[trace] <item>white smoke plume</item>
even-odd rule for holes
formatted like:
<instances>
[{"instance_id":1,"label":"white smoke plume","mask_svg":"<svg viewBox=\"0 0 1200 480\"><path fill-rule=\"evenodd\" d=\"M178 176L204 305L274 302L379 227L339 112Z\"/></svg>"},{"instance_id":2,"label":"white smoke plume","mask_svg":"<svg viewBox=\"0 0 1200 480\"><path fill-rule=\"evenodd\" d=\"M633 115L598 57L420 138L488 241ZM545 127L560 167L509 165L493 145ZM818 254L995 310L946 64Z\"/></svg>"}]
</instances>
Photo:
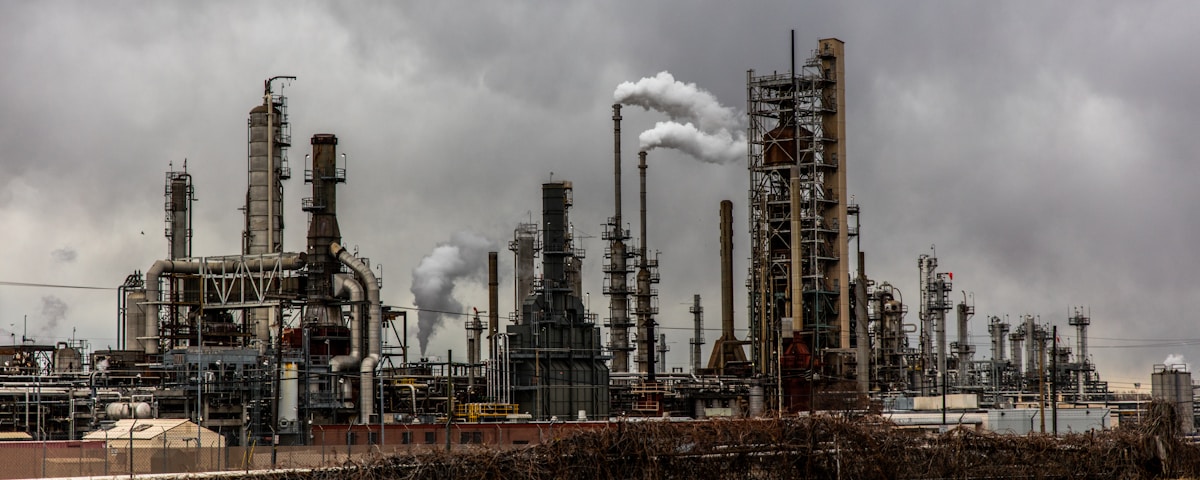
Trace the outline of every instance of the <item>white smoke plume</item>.
<instances>
[{"instance_id":1,"label":"white smoke plume","mask_svg":"<svg viewBox=\"0 0 1200 480\"><path fill-rule=\"evenodd\" d=\"M674 122L657 122L654 128L643 132L639 135L640 149L648 151L657 148L670 148L678 150L704 162L722 164L735 161L746 154L747 145L744 135L734 139L726 129L710 134L700 131L691 123L681 124Z\"/></svg>"},{"instance_id":2,"label":"white smoke plume","mask_svg":"<svg viewBox=\"0 0 1200 480\"><path fill-rule=\"evenodd\" d=\"M743 127L740 117L733 108L722 106L711 93L699 88L696 84L677 81L670 72L664 71L653 77L645 77L636 82L623 82L615 89L614 98L616 102L626 105L634 105L666 114L674 121L693 122L703 131L710 132L721 130L738 130Z\"/></svg>"},{"instance_id":3,"label":"white smoke plume","mask_svg":"<svg viewBox=\"0 0 1200 480\"><path fill-rule=\"evenodd\" d=\"M51 295L42 296L42 309L41 313L44 323L40 326L39 331L49 334L53 333L59 322L65 319L68 309L67 303L58 297Z\"/></svg>"},{"instance_id":4,"label":"white smoke plume","mask_svg":"<svg viewBox=\"0 0 1200 480\"><path fill-rule=\"evenodd\" d=\"M419 308L417 336L421 355L424 356L431 337L442 324L443 312L457 313L463 311L462 305L452 295L457 282L465 280L482 282L486 281L487 252L495 250L495 242L475 233L467 232L457 232L451 236L450 241L439 245L429 254L424 257L412 273L412 285L410 290L414 296L414 304Z\"/></svg>"},{"instance_id":5,"label":"white smoke plume","mask_svg":"<svg viewBox=\"0 0 1200 480\"><path fill-rule=\"evenodd\" d=\"M653 77L646 77L636 82L624 82L617 87L614 93L614 101L626 105L634 105L666 114L672 120L668 122L657 122L655 127L642 133L639 137L642 149L669 148L679 150L700 160L712 163L726 163L735 161L746 153L747 144L741 115L732 108L721 105L712 94L691 83L678 82L669 72L663 71Z\"/></svg>"},{"instance_id":6,"label":"white smoke plume","mask_svg":"<svg viewBox=\"0 0 1200 480\"><path fill-rule=\"evenodd\" d=\"M1168 369L1169 369L1181 366L1187 371L1191 372L1191 367L1182 354L1178 354L1172 353L1167 356L1163 363Z\"/></svg>"}]
</instances>

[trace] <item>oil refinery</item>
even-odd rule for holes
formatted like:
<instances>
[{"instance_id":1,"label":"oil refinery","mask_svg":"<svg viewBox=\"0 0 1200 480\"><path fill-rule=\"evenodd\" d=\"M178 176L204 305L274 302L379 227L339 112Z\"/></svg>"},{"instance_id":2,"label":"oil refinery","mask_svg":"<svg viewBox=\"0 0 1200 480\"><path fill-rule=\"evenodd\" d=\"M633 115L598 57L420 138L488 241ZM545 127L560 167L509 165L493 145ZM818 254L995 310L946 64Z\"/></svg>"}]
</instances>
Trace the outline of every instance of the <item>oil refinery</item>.
<instances>
[{"instance_id":1,"label":"oil refinery","mask_svg":"<svg viewBox=\"0 0 1200 480\"><path fill-rule=\"evenodd\" d=\"M334 133L311 134L301 169L307 190L298 203L284 192L293 140L287 100L275 87L288 76L265 80L262 100L250 110L247 125L246 188L241 252L193 252L192 203L197 189L186 168L166 172L163 190L167 252L151 256L143 270L119 274L114 308L118 345L90 352L75 343L0 345L0 430L43 440L75 440L125 419L185 419L220 434L228 445L398 444L451 442L446 424L487 425L454 438L455 443L535 443L540 425L588 428L621 419L674 419L745 418L841 411L864 413L942 411L975 412L1098 409L1116 400L1088 354L1089 311L1081 306L1064 318L976 316L972 296L954 294L953 277L932 254L915 256L920 290L909 293L869 274L867 256L857 245L859 208L847 188L848 147L843 42L829 37L785 73L746 72L746 197L712 205L713 263L720 262L720 336L707 345L700 295L685 299L694 318L687 369L665 369L666 339L659 326L659 260L646 223L676 205L647 205L646 190L655 181L644 150L637 153L640 194L636 232L623 215L621 173L631 160L621 145L622 104L612 106L615 205L603 228L603 272L583 271L584 248L571 227L574 185L566 179L541 183L541 218L512 226L513 276L504 278L497 267L500 252L488 253L486 311L466 321L467 352L437 359L410 354L409 308L383 303L385 284L368 257L372 243L353 251L343 246L343 232L366 232L368 225L339 225L337 196L363 194L343 187L358 173L349 171ZM308 214L305 251L284 252L284 208L298 206ZM606 306L593 310L581 285L584 278L602 279ZM750 245L749 268L735 279L733 242ZM976 346L967 335L970 325L986 325L990 343ZM746 283L745 311L735 312L735 281ZM511 282L516 297L502 305L497 286ZM1175 394L1191 386L1167 368ZM747 212L747 225L733 225L733 208ZM1054 341L1070 332L1075 345Z\"/></svg>"}]
</instances>

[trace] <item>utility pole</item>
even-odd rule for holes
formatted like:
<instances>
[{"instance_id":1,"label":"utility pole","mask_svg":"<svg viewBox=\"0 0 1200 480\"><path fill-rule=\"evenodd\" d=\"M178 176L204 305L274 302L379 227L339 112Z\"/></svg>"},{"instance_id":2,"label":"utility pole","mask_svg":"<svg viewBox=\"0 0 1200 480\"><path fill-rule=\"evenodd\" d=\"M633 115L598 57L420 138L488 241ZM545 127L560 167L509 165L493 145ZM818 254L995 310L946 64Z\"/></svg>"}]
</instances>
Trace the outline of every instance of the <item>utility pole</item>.
<instances>
[{"instance_id":1,"label":"utility pole","mask_svg":"<svg viewBox=\"0 0 1200 480\"><path fill-rule=\"evenodd\" d=\"M445 443L447 452L451 452L451 424L453 420L454 402L454 394L452 360L452 350L448 350L447 365L447 381L448 385L447 392L447 415L445 437L446 435Z\"/></svg>"}]
</instances>

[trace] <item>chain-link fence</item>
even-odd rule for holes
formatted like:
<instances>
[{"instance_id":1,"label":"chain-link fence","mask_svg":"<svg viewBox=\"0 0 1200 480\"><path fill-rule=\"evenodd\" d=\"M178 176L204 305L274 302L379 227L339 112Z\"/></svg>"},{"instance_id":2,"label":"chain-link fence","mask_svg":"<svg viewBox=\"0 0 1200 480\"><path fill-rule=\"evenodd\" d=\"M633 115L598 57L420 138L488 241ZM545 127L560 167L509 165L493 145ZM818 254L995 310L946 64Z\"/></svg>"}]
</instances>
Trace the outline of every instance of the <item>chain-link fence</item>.
<instances>
[{"instance_id":1,"label":"chain-link fence","mask_svg":"<svg viewBox=\"0 0 1200 480\"><path fill-rule=\"evenodd\" d=\"M80 441L46 441L0 442L0 479L37 478L220 471L257 470L275 468L307 468L344 465L348 463L363 463L383 455L445 449L445 445L342 445L288 446L255 445L240 447L227 447L217 444L197 447L192 441L177 445L172 442L164 442L157 446L139 445L135 442L131 449L127 440L112 440L108 441L84 440ZM455 450L471 447L467 445L454 445Z\"/></svg>"}]
</instances>

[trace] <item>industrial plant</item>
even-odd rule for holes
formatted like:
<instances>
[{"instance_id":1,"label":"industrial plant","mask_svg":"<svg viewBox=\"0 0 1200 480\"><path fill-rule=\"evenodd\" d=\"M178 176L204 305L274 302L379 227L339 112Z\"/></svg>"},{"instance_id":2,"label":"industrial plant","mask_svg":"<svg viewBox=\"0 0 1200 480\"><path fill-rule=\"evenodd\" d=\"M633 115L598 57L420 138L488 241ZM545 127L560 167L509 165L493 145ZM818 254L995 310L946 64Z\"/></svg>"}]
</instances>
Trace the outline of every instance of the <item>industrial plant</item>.
<instances>
[{"instance_id":1,"label":"industrial plant","mask_svg":"<svg viewBox=\"0 0 1200 480\"><path fill-rule=\"evenodd\" d=\"M658 328L659 259L647 234L647 218L678 205L647 205L647 150L630 156L621 146L622 104L612 105L614 210L603 226L603 272L583 271L584 248L571 227L574 184L566 179L541 183L541 218L512 226L513 275L500 275L498 252L488 254L486 314L466 317L467 353L438 358L409 354L408 316L417 309L382 303L383 281L368 256L384 246L361 241L363 252L343 247L343 231L361 239L368 226L338 223L338 189L353 179L334 133L311 134L301 169L306 192L285 194L283 181L291 177L292 128L280 76L265 80L262 100L248 112L246 190L241 252L194 252L191 244L194 185L186 167L166 172L163 193L167 252L150 256L143 270L114 274L117 348L90 351L73 343L0 345L0 432L25 432L37 440L76 440L129 419L180 419L217 433L226 445L499 444L537 443L541 426L596 428L615 421L774 417L833 411L892 415L896 423L921 426L963 423L999 430L991 412L1004 411L1032 427L1033 414L1067 425L1074 410L1091 417L1070 425L1077 431L1110 426L1109 409L1119 404L1087 352L1091 313L1083 306L1062 318L977 316L971 295L956 296L952 276L933 254L914 256L920 290L903 293L886 279L869 277L867 256L857 245L859 208L847 191L848 145L843 41L828 37L784 73L746 74L746 197L712 205L713 261L720 263L719 337L706 344L702 298L670 299L690 304L689 369L664 369L666 339ZM284 210L298 205L308 216L305 251L284 252ZM634 232L622 203L622 169L637 159L640 199ZM1162 394L1191 401L1190 373L1167 367L1159 371ZM583 278L602 279L606 305L592 311L581 286ZM750 245L748 272L734 272L734 241ZM975 346L966 333L985 325L991 342ZM500 304L499 284L513 284L512 304ZM735 281L745 284L744 310L735 309ZM733 208L747 212L747 225L734 225ZM1074 346L1054 341L1059 331L1076 339ZM462 426L452 439L447 424Z\"/></svg>"}]
</instances>

